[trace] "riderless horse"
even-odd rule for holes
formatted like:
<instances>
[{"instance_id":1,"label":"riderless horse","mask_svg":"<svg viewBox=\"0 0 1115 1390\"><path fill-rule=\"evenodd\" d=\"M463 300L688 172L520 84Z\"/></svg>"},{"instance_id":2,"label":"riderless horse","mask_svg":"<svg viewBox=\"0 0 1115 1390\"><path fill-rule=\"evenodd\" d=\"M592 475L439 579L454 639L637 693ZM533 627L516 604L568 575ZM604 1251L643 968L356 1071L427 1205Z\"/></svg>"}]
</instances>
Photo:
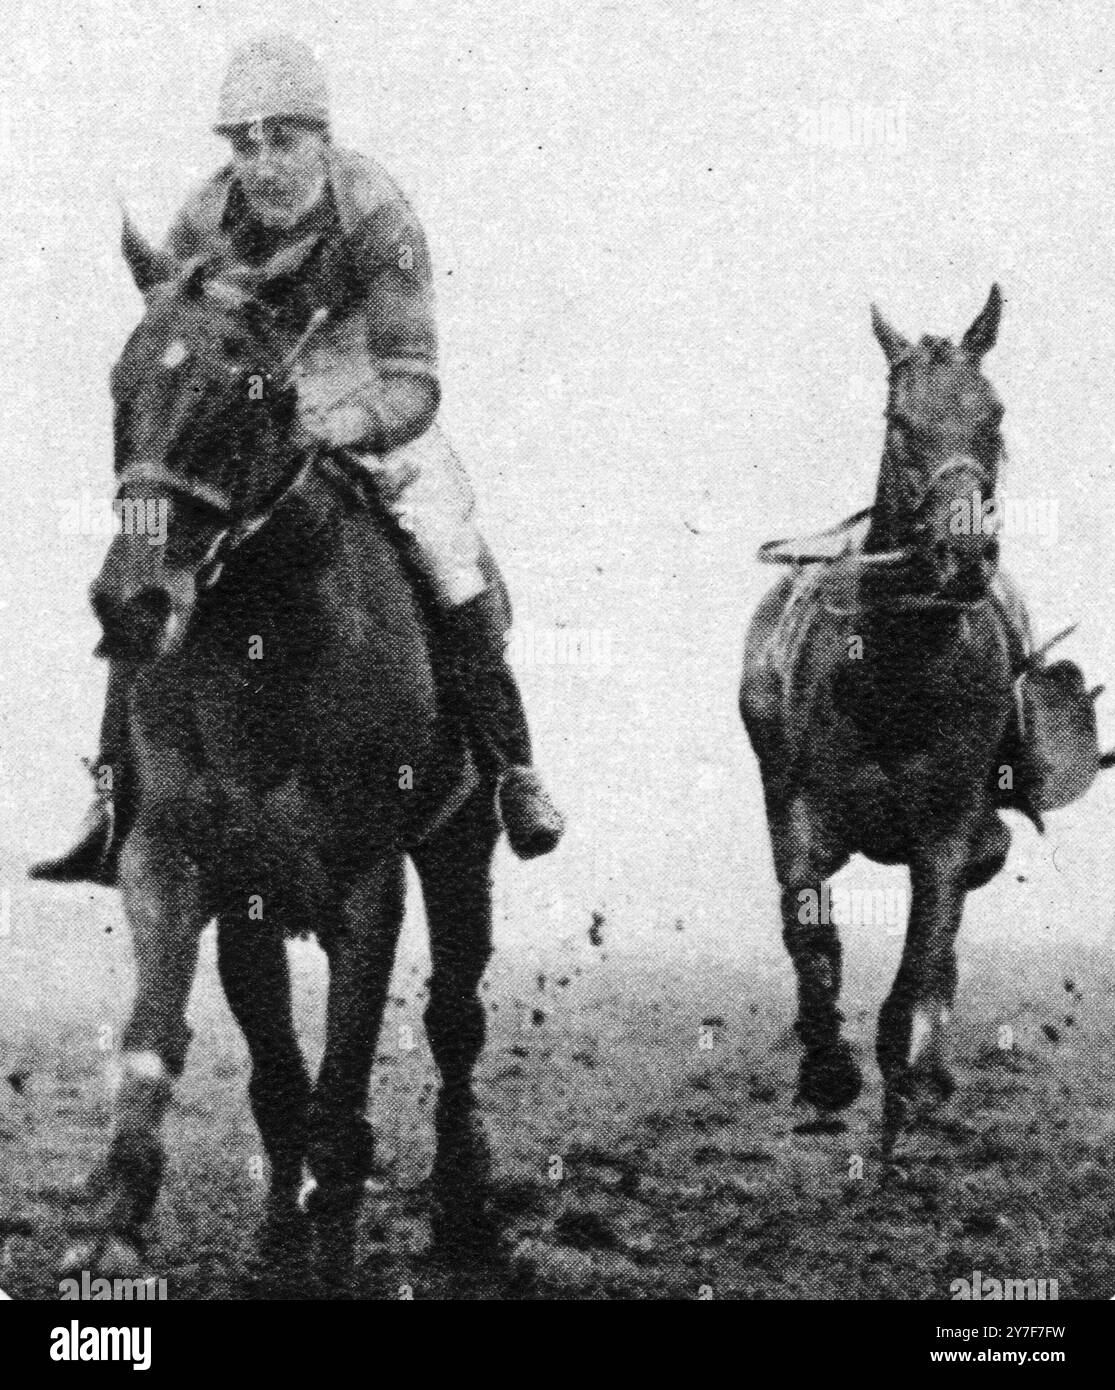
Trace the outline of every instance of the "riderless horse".
<instances>
[{"instance_id":1,"label":"riderless horse","mask_svg":"<svg viewBox=\"0 0 1115 1390\"><path fill-rule=\"evenodd\" d=\"M884 1150L887 1154L910 1119L949 1096L954 1088L944 1043L957 985L956 939L967 893L989 881L1004 864L1011 837L997 810L1007 804L1028 811L1040 825L1040 810L1075 799L1110 758L1098 759L1092 698L1072 662L1039 670L1044 651L1033 651L1021 596L999 568L999 540L984 503L995 496L1003 453L1002 406L981 367L998 334L1002 299L997 286L959 343L928 335L911 344L873 310L873 328L890 368L885 447L873 507L824 536L843 533L844 549L771 541L761 555L795 567L762 599L747 636L740 700L741 715L759 760L781 903L784 939L797 974L801 1098L828 1112L849 1106L861 1092L862 1071L840 1027L841 941L828 911L827 881L857 852L882 863L908 865L912 901L900 966L879 1018L876 1049L884 1083ZM1072 764L1035 789L1033 729L1023 738L1018 712L1023 681L1032 676L1031 710L1051 709Z\"/></svg>"}]
</instances>

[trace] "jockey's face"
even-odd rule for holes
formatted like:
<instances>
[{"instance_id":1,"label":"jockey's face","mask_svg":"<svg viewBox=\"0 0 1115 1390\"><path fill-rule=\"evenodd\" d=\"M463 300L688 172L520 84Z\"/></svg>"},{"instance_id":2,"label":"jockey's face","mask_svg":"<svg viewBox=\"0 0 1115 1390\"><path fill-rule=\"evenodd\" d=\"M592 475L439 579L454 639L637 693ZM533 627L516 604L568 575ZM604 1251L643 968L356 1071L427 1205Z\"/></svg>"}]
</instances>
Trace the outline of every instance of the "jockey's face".
<instances>
[{"instance_id":1,"label":"jockey's face","mask_svg":"<svg viewBox=\"0 0 1115 1390\"><path fill-rule=\"evenodd\" d=\"M253 215L266 226L276 228L292 227L315 206L324 189L326 173L326 136L319 128L283 119L269 118L255 124L237 127L228 132L234 169Z\"/></svg>"}]
</instances>

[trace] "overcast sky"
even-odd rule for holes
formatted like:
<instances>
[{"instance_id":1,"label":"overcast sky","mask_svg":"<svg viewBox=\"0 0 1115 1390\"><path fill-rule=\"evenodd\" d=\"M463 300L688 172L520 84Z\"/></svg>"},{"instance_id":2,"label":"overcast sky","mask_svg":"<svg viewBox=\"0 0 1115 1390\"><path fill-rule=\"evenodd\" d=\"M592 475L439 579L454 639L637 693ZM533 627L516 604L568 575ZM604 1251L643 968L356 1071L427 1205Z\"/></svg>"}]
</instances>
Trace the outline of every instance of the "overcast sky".
<instances>
[{"instance_id":1,"label":"overcast sky","mask_svg":"<svg viewBox=\"0 0 1115 1390\"><path fill-rule=\"evenodd\" d=\"M381 159L410 195L433 243L443 344L444 422L479 487L487 530L505 564L522 623L606 631L612 665L529 669L523 676L542 757L576 827L560 857L531 869L530 892L699 910L724 931L771 879L755 770L734 709L743 626L770 575L752 562L761 538L829 523L870 500L880 449L884 370L867 318L874 297L904 332L962 332L998 278L1006 298L1000 343L986 365L1007 407L1008 494L1057 504L1057 535L1008 537L1004 556L1031 598L1039 631L1083 620L1072 647L1095 680L1115 675L1112 617L1115 419L1110 389L1115 331L1111 270L1112 84L1110 8L1104 3L646 3L361 3L281 6L284 24L317 47L331 77L337 138ZM62 534L62 503L110 491L108 370L142 307L118 257L117 188L152 235L160 235L189 187L223 160L210 124L230 44L272 21L273 4L88 3L62 12L18 0L6 6L0 138L2 315L0 625L1 844L22 857L66 836L87 795L79 757L92 752L103 679L86 594L105 540ZM1105 789L1066 815L1083 845L1109 834L1112 798ZM1100 707L1115 743L1115 697Z\"/></svg>"}]
</instances>

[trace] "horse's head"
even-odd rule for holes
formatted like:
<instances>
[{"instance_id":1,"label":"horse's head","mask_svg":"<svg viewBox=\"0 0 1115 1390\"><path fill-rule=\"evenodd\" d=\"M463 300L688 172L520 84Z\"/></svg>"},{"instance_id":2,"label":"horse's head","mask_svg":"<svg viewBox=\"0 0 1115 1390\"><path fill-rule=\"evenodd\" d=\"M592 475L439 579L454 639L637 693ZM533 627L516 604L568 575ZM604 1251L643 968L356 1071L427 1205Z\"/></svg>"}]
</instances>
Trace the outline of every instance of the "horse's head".
<instances>
[{"instance_id":1,"label":"horse's head","mask_svg":"<svg viewBox=\"0 0 1115 1390\"><path fill-rule=\"evenodd\" d=\"M90 595L104 634L100 651L134 660L149 660L176 650L183 639L199 594L218 572L221 551L230 534L273 495L291 468L290 432L295 396L283 358L283 337L256 293L270 275L284 272L284 263L255 269L196 261L181 264L147 246L126 222L123 247L134 277L146 300L146 311L112 372L119 527Z\"/></svg>"},{"instance_id":2,"label":"horse's head","mask_svg":"<svg viewBox=\"0 0 1115 1390\"><path fill-rule=\"evenodd\" d=\"M926 336L913 345L892 328L873 306L873 327L890 367L886 444L875 507L876 540L883 546L904 550L918 589L946 601L975 601L985 596L998 563L998 545L992 510L1003 446L1000 430L1003 408L982 371L982 358L996 342L1002 303L998 285L993 285L986 304L957 345L946 339Z\"/></svg>"}]
</instances>

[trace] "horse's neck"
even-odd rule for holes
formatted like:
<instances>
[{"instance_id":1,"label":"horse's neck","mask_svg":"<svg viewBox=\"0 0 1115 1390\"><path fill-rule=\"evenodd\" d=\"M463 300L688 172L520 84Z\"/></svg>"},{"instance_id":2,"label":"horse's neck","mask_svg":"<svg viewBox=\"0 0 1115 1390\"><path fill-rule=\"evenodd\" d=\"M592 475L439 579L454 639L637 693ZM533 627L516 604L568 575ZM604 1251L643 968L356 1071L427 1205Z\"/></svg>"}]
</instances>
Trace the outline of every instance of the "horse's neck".
<instances>
[{"instance_id":1,"label":"horse's neck","mask_svg":"<svg viewBox=\"0 0 1115 1390\"><path fill-rule=\"evenodd\" d=\"M356 496L355 490L341 479L314 466L296 493L282 502L268 523L249 544L237 567L236 582L243 601L254 603L271 621L296 619L310 629L309 636L324 640L340 609L382 616L398 603L398 584L404 583L397 548L377 512Z\"/></svg>"},{"instance_id":2,"label":"horse's neck","mask_svg":"<svg viewBox=\"0 0 1115 1390\"><path fill-rule=\"evenodd\" d=\"M290 617L302 613L314 587L315 575L325 570L333 554L336 513L343 505L333 489L315 472L311 472L295 494L279 500L261 527L231 553L226 563L224 575L213 594L213 602L220 607L232 595L237 609L259 610L264 615L285 614Z\"/></svg>"},{"instance_id":3,"label":"horse's neck","mask_svg":"<svg viewBox=\"0 0 1115 1390\"><path fill-rule=\"evenodd\" d=\"M864 552L875 553L896 549L899 545L888 488L888 481L892 474L892 463L888 451L884 451L872 509L871 521L864 544Z\"/></svg>"}]
</instances>

